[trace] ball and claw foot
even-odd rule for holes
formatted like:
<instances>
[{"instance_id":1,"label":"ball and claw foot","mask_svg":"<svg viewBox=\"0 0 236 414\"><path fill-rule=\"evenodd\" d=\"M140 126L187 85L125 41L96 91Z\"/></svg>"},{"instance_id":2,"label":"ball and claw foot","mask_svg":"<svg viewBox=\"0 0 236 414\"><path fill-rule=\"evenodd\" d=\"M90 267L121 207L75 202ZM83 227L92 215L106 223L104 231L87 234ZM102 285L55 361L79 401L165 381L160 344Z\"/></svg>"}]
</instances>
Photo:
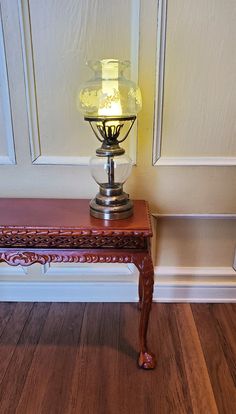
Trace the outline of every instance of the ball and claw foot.
<instances>
[{"instance_id":1,"label":"ball and claw foot","mask_svg":"<svg viewBox=\"0 0 236 414\"><path fill-rule=\"evenodd\" d=\"M150 370L155 368L156 366L156 359L154 354L150 352L140 352L138 362L139 369L140 368L147 370Z\"/></svg>"}]
</instances>

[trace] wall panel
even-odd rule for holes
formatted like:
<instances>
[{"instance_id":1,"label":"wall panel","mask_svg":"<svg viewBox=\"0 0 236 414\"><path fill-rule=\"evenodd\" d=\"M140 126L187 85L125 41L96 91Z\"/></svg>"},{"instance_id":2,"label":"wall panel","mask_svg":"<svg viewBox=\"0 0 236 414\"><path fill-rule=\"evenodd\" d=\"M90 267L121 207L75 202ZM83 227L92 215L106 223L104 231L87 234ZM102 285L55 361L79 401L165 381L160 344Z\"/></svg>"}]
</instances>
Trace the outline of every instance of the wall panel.
<instances>
[{"instance_id":1,"label":"wall panel","mask_svg":"<svg viewBox=\"0 0 236 414\"><path fill-rule=\"evenodd\" d=\"M159 165L236 165L236 139L235 135L236 127L236 85L235 81L236 65L235 45L236 41L235 25L236 21L236 3L232 1L220 2L216 0L208 1L183 0L177 1L169 0L166 13L166 0L161 0L159 11L159 20L157 66L157 81L154 147L153 162Z\"/></svg>"},{"instance_id":2,"label":"wall panel","mask_svg":"<svg viewBox=\"0 0 236 414\"><path fill-rule=\"evenodd\" d=\"M13 133L12 116L11 111L10 96L8 80L7 65L5 50L5 46L4 37L2 17L1 8L0 4L0 164L15 164L15 155Z\"/></svg>"},{"instance_id":3,"label":"wall panel","mask_svg":"<svg viewBox=\"0 0 236 414\"><path fill-rule=\"evenodd\" d=\"M139 0L123 0L116 2L92 0L88 2L80 0L63 0L59 2L44 0L18 0L21 25L22 44L24 59L31 149L33 162L39 164L73 164L86 165L90 156L94 151L96 141L87 124L82 120L82 115L77 112L75 103L76 97L76 92L80 86L90 75L90 71L85 65L86 61L112 57L120 59L127 59L131 61L132 78L137 80L138 66L139 24ZM136 135L135 130L131 139L127 142L128 150L134 161L136 153Z\"/></svg>"}]
</instances>

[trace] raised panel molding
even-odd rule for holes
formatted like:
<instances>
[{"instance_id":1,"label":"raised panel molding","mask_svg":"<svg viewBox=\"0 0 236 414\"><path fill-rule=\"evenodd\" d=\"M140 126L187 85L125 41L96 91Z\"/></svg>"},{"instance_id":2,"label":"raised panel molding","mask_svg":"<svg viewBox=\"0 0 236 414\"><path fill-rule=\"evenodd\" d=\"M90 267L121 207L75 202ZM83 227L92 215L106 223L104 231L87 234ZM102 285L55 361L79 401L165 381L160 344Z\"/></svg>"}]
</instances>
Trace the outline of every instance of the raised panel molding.
<instances>
[{"instance_id":1,"label":"raised panel molding","mask_svg":"<svg viewBox=\"0 0 236 414\"><path fill-rule=\"evenodd\" d=\"M236 219L236 213L228 214L221 213L217 214L201 213L152 213L152 215L155 219L162 218L175 218L194 219Z\"/></svg>"},{"instance_id":2,"label":"raised panel molding","mask_svg":"<svg viewBox=\"0 0 236 414\"><path fill-rule=\"evenodd\" d=\"M4 117L5 120L4 125L5 132L4 137L6 143L7 151L7 155L0 155L0 165L16 164L15 150L14 145L13 129L11 109L10 96L9 85L8 80L7 65L4 40L3 22L2 18L1 5L0 6L0 94L1 92L0 98L2 102Z\"/></svg>"},{"instance_id":3,"label":"raised panel molding","mask_svg":"<svg viewBox=\"0 0 236 414\"><path fill-rule=\"evenodd\" d=\"M166 31L167 9L167 0L159 0L158 5L157 28L157 42L156 65L156 80L155 103L154 121L153 136L153 165L156 165L161 156L162 133L163 115L164 82L165 59L166 41Z\"/></svg>"},{"instance_id":4,"label":"raised panel molding","mask_svg":"<svg viewBox=\"0 0 236 414\"><path fill-rule=\"evenodd\" d=\"M171 166L235 166L236 164L236 157L205 157L201 156L197 157L167 157L161 156L161 152L160 151L159 155L153 162L154 165Z\"/></svg>"},{"instance_id":5,"label":"raised panel molding","mask_svg":"<svg viewBox=\"0 0 236 414\"><path fill-rule=\"evenodd\" d=\"M42 153L40 139L40 119L37 104L37 82L35 72L35 65L33 52L34 48L32 37L32 32L30 14L30 0L17 0L21 33L22 52L23 58L25 82L27 106L31 158L33 164L60 165L89 165L90 154L87 156L73 156L45 155ZM130 34L131 42L131 53L130 57L131 63L131 76L134 81L138 81L139 40L139 31L140 21L139 17L140 13L140 0L131 0ZM137 125L135 125L132 132L132 138L129 143L129 154L132 159L134 165L136 162L137 140Z\"/></svg>"},{"instance_id":6,"label":"raised panel molding","mask_svg":"<svg viewBox=\"0 0 236 414\"><path fill-rule=\"evenodd\" d=\"M159 0L158 7L157 36L156 72L156 83L154 120L153 137L153 165L156 166L236 166L236 157L220 156L221 157L207 156L202 156L172 157L162 156L162 137L163 115L164 84L165 66L166 41L167 19L168 14L167 12L168 0Z\"/></svg>"}]
</instances>

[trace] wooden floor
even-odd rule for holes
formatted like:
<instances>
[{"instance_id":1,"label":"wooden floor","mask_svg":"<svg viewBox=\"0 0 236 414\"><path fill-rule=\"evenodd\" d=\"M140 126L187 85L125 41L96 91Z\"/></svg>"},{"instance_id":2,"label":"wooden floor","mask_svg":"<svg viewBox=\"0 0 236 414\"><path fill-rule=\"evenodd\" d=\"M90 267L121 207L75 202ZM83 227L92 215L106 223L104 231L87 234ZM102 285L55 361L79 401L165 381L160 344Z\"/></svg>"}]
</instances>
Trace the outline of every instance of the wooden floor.
<instances>
[{"instance_id":1,"label":"wooden floor","mask_svg":"<svg viewBox=\"0 0 236 414\"><path fill-rule=\"evenodd\" d=\"M158 358L157 370L147 372L137 368L136 361L138 345L137 340L138 319L139 315L135 304L96 304L0 303L0 414L65 414L69 413L84 414L182 414L186 413L209 414L215 413L236 414L236 304L154 304L150 322L149 341Z\"/></svg>"}]
</instances>

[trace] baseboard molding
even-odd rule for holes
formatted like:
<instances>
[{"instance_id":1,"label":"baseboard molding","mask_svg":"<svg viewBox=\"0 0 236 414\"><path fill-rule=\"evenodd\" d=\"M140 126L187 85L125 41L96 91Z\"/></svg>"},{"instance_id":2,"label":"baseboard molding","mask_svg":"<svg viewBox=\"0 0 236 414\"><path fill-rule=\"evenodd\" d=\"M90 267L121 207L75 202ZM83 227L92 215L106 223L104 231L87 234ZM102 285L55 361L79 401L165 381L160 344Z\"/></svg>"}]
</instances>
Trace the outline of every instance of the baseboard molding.
<instances>
[{"instance_id":1,"label":"baseboard molding","mask_svg":"<svg viewBox=\"0 0 236 414\"><path fill-rule=\"evenodd\" d=\"M21 280L23 281L7 281L5 280L0 282L0 301L28 301L81 302L135 302L138 300L137 291L137 274L134 273L133 281L129 276L126 282L123 276L120 282L116 274L114 278L111 275L110 279L99 281L97 271L93 281L93 279L90 273L89 281L81 281L63 279L61 274L60 280L50 281L43 280L37 281ZM228 267L216 268L193 268L155 267L155 285L153 299L156 302L236 302L236 273L233 268Z\"/></svg>"},{"instance_id":2,"label":"baseboard molding","mask_svg":"<svg viewBox=\"0 0 236 414\"><path fill-rule=\"evenodd\" d=\"M177 277L188 278L188 280L192 285L193 278L200 277L202 278L198 280L203 280L203 278L208 278L208 277L212 278L219 277L223 280L228 277L236 277L236 271L231 266L225 267L194 267L172 266L155 266L154 270L156 278L159 278L159 280L167 280L167 278L172 278L175 282Z\"/></svg>"},{"instance_id":3,"label":"baseboard molding","mask_svg":"<svg viewBox=\"0 0 236 414\"><path fill-rule=\"evenodd\" d=\"M179 267L157 266L155 269L155 280L154 301L161 302L232 302L236 302L236 273L232 267Z\"/></svg>"}]
</instances>

